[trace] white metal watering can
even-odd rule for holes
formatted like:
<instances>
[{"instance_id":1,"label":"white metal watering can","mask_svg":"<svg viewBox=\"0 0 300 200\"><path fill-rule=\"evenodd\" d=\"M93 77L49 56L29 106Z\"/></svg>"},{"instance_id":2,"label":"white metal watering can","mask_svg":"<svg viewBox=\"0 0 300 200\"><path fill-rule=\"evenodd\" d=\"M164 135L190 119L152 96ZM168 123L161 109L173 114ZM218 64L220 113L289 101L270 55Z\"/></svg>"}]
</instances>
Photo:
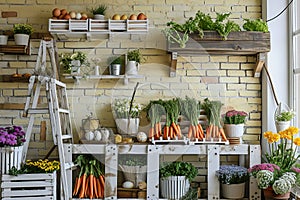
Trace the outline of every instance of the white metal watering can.
<instances>
[{"instance_id":1,"label":"white metal watering can","mask_svg":"<svg viewBox=\"0 0 300 200\"><path fill-rule=\"evenodd\" d=\"M126 66L125 73L128 75L137 75L138 73L139 67L139 63L135 61L128 61L127 65Z\"/></svg>"}]
</instances>

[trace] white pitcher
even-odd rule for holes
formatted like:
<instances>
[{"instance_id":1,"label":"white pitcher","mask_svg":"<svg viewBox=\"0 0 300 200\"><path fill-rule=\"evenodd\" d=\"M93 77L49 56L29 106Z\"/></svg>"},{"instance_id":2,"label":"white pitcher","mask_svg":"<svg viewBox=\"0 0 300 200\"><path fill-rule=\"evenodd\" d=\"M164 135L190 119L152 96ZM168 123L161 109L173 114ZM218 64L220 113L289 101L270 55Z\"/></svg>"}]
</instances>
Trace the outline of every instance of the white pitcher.
<instances>
[{"instance_id":1,"label":"white pitcher","mask_svg":"<svg viewBox=\"0 0 300 200\"><path fill-rule=\"evenodd\" d=\"M139 67L139 63L135 61L128 61L125 72L127 75L137 75L138 73Z\"/></svg>"}]
</instances>

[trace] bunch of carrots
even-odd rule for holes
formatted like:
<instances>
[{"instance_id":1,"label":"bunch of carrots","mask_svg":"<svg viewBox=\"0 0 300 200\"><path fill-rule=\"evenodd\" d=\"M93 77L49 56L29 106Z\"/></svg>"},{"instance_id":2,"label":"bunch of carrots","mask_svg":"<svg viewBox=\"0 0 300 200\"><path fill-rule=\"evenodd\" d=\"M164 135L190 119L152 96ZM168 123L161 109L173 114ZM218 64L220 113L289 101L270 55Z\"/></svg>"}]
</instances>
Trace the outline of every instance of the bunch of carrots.
<instances>
[{"instance_id":1,"label":"bunch of carrots","mask_svg":"<svg viewBox=\"0 0 300 200\"><path fill-rule=\"evenodd\" d=\"M190 125L188 130L188 134L187 137L191 140L197 140L195 139L201 140L205 137L204 132L202 126L199 122L198 118L200 114L200 110L201 104L195 99L194 98L190 98L186 96L186 98L184 99L179 99L180 105L181 114L190 121Z\"/></svg>"},{"instance_id":2,"label":"bunch of carrots","mask_svg":"<svg viewBox=\"0 0 300 200\"><path fill-rule=\"evenodd\" d=\"M89 199L98 198L104 198L105 177L102 169L102 165L99 160L95 159L93 156L89 155L79 155L76 160L75 163L79 166L80 170L79 174L76 178L74 187L73 194L74 197L78 196L78 198L91 198Z\"/></svg>"},{"instance_id":3,"label":"bunch of carrots","mask_svg":"<svg viewBox=\"0 0 300 200\"><path fill-rule=\"evenodd\" d=\"M179 99L173 99L164 102L164 107L166 111L166 122L163 133L163 139L168 140L166 139L171 139L171 140L176 138L181 139L182 137L182 135L180 127L178 123L178 118L180 113L179 104Z\"/></svg>"},{"instance_id":4,"label":"bunch of carrots","mask_svg":"<svg viewBox=\"0 0 300 200\"><path fill-rule=\"evenodd\" d=\"M150 101L150 103L146 109L147 109L147 116L151 122L151 126L149 130L149 135L147 136L151 139L153 138L155 139L159 139L162 135L161 129L162 131L161 122L161 117L165 112L165 110L163 106L163 102L162 100L158 100L156 101Z\"/></svg>"},{"instance_id":5,"label":"bunch of carrots","mask_svg":"<svg viewBox=\"0 0 300 200\"><path fill-rule=\"evenodd\" d=\"M207 140L216 139L222 138L222 140L227 141L227 138L225 134L224 130L221 125L220 120L220 115L222 104L220 101L211 101L206 98L204 101L203 106L204 109L207 115L208 121L208 125L206 129L206 138Z\"/></svg>"}]
</instances>

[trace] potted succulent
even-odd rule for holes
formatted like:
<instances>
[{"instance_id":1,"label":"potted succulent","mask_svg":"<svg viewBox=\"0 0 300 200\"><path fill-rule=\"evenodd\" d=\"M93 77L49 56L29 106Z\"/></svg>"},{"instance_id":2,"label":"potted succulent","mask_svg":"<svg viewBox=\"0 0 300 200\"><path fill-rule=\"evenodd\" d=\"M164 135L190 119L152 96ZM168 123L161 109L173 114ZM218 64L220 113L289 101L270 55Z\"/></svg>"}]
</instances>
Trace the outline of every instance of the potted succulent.
<instances>
[{"instance_id":1,"label":"potted succulent","mask_svg":"<svg viewBox=\"0 0 300 200\"><path fill-rule=\"evenodd\" d=\"M105 16L105 13L107 9L107 6L104 4L100 4L102 5L98 5L97 7L91 9L91 13L94 15L94 19L100 20L104 20Z\"/></svg>"},{"instance_id":2,"label":"potted succulent","mask_svg":"<svg viewBox=\"0 0 300 200\"><path fill-rule=\"evenodd\" d=\"M159 172L160 180L160 184L161 194L163 198L172 199L179 199L185 195L189 190L190 186L190 182L196 177L198 172L197 168L192 165L191 163L178 161L175 161L171 163L168 163L160 168Z\"/></svg>"},{"instance_id":3,"label":"potted succulent","mask_svg":"<svg viewBox=\"0 0 300 200\"><path fill-rule=\"evenodd\" d=\"M127 53L127 62L128 60L126 67L126 71L125 69L126 74L131 75L136 75L138 73L139 67L140 64L143 59L143 57L139 49L135 49L137 50L132 50Z\"/></svg>"},{"instance_id":4,"label":"potted succulent","mask_svg":"<svg viewBox=\"0 0 300 200\"><path fill-rule=\"evenodd\" d=\"M75 75L76 74L80 74L80 67L84 65L88 66L89 65L86 54L82 52L78 51L80 52L70 53L64 53L60 54L60 65L62 66L65 73L70 73Z\"/></svg>"},{"instance_id":5,"label":"potted succulent","mask_svg":"<svg viewBox=\"0 0 300 200\"><path fill-rule=\"evenodd\" d=\"M119 56L113 56L109 58L108 61L109 65L109 69L110 75L120 75L121 70L122 58Z\"/></svg>"},{"instance_id":6,"label":"potted succulent","mask_svg":"<svg viewBox=\"0 0 300 200\"><path fill-rule=\"evenodd\" d=\"M29 38L32 33L33 33L33 29L31 25L27 24L15 24L13 28L14 37L16 45L23 45L27 46L28 44Z\"/></svg>"},{"instance_id":7,"label":"potted succulent","mask_svg":"<svg viewBox=\"0 0 300 200\"><path fill-rule=\"evenodd\" d=\"M245 184L249 179L248 169L244 167L235 165L221 165L219 170L216 171L216 175L221 184L222 192L224 198L233 199L239 199L244 197L245 191Z\"/></svg>"},{"instance_id":8,"label":"potted succulent","mask_svg":"<svg viewBox=\"0 0 300 200\"><path fill-rule=\"evenodd\" d=\"M116 99L113 104L112 107L115 120L117 127L119 133L124 134L134 134L134 135L138 133L139 121L140 123L139 116L142 109L142 108L140 104L134 101L133 100L132 105L130 110L130 99L129 99L123 98L125 99Z\"/></svg>"},{"instance_id":9,"label":"potted succulent","mask_svg":"<svg viewBox=\"0 0 300 200\"><path fill-rule=\"evenodd\" d=\"M295 116L295 112L286 105L287 104L280 103L276 109L275 112L274 116L275 120L275 124L276 126L277 132L282 131L286 129L290 126L291 122L291 121L294 117Z\"/></svg>"},{"instance_id":10,"label":"potted succulent","mask_svg":"<svg viewBox=\"0 0 300 200\"><path fill-rule=\"evenodd\" d=\"M123 173L124 174L125 182L128 181L132 182L135 188L138 188L140 183L146 182L147 172L147 160L145 156L141 155L121 155L119 159L119 166Z\"/></svg>"},{"instance_id":11,"label":"potted succulent","mask_svg":"<svg viewBox=\"0 0 300 200\"><path fill-rule=\"evenodd\" d=\"M240 137L243 135L244 131L244 124L246 120L247 116L247 113L243 111L229 110L231 111L227 111L223 116L223 120L226 134L229 138Z\"/></svg>"}]
</instances>

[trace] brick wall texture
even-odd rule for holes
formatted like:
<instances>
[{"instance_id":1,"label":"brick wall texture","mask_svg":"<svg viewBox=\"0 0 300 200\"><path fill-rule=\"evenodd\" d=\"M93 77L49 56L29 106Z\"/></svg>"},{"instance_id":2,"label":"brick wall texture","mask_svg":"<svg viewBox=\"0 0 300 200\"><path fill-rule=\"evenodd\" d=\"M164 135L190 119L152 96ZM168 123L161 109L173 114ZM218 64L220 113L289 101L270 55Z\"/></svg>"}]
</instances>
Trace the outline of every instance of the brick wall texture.
<instances>
[{"instance_id":1,"label":"brick wall texture","mask_svg":"<svg viewBox=\"0 0 300 200\"><path fill-rule=\"evenodd\" d=\"M145 57L145 61L140 67L139 74L144 75L141 79L130 79L128 84L124 85L122 79L81 80L77 85L73 80L62 78L63 81L67 82L69 99L72 113L72 120L75 134L77 138L81 136L80 131L81 120L92 112L99 119L102 126L116 128L111 111L111 102L117 97L130 97L136 82L140 82L136 97L136 101L146 105L150 100L189 96L202 100L207 97L213 100L220 100L224 105L222 111L232 108L248 112L249 116L243 138L244 142L253 144L259 143L261 131L261 83L260 78L253 78L253 71L256 60L256 56L212 55L205 54L192 56L178 56L177 77L169 77L170 56L166 51L166 41L161 31L169 20L183 22L195 14L198 10L208 13L215 17L217 13L231 12L231 19L239 24L243 24L243 18L261 18L261 0L142 0L124 1L108 0L75 0L71 1L51 0L0 0L0 11L17 11L17 18L0 18L0 30L11 30L14 23L27 23L32 24L36 32L48 32L48 20L51 15L51 11L56 7L79 12L86 12L96 4L108 4L107 17L111 17L114 14L128 14L143 12L148 16L150 26L148 34L142 35L134 35L114 34L107 38L93 39L89 41L77 39L66 41L57 41L58 53L81 51L86 52L90 60L95 57L101 58L100 71L107 74L107 58L114 54L118 55L126 53L130 49L139 48ZM31 40L32 55L0 54L0 75L6 75L14 73L32 73L38 53L39 40ZM47 153L49 148L53 145L49 123L47 123L47 142L39 142L39 125L42 120L47 120L47 116L39 116L36 121L30 144L30 149L28 153L28 158L39 158ZM27 83L0 82L0 103L24 103L27 92ZM22 118L22 111L16 110L0 110L0 125L18 124L27 127L28 118ZM147 127L144 116L142 116L141 129ZM199 180L205 182L200 176Z\"/></svg>"}]
</instances>

